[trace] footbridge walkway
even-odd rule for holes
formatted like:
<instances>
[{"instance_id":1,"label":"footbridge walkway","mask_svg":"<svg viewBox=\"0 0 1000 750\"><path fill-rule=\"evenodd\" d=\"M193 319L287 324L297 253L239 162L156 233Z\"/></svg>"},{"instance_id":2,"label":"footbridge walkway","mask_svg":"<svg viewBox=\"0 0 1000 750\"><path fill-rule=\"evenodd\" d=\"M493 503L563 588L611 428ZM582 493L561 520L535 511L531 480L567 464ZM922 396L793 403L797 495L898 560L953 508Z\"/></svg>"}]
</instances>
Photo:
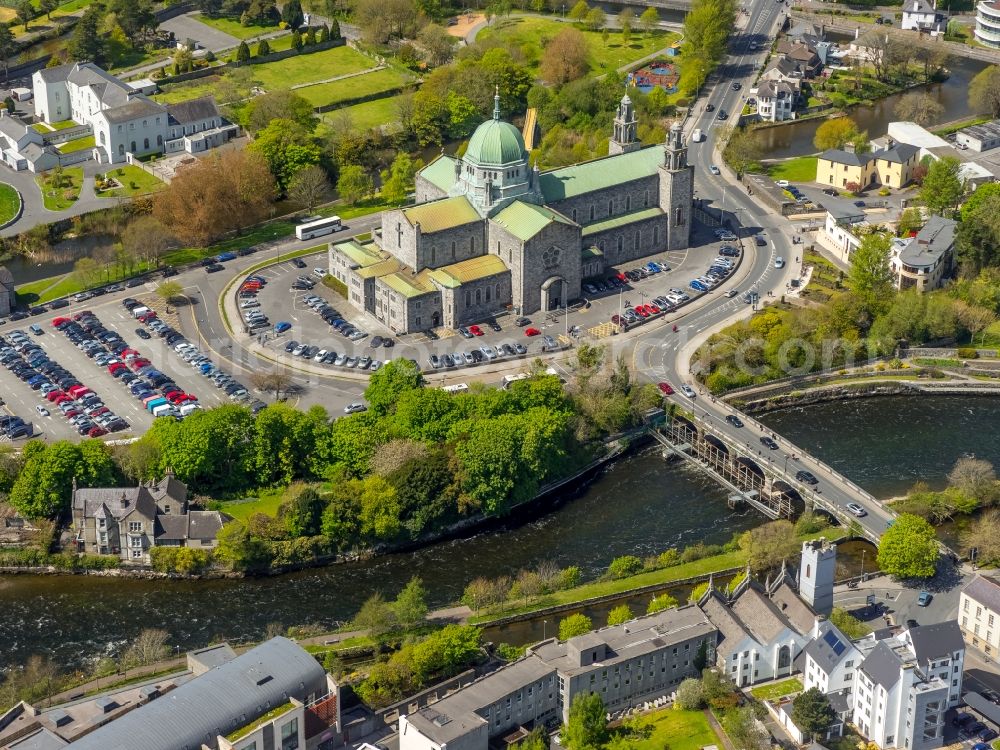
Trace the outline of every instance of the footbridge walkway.
<instances>
[{"instance_id":1,"label":"footbridge walkway","mask_svg":"<svg viewBox=\"0 0 1000 750\"><path fill-rule=\"evenodd\" d=\"M665 452L690 463L731 491L730 504L748 504L772 519L790 518L808 509L824 511L845 527L853 527L857 533L878 544L882 533L892 522L896 514L870 494L822 462L797 448L786 440L762 428L760 436L752 435L753 427L738 426L705 413L704 417L688 412L675 411L661 424L651 429L649 434L665 448ZM848 508L848 504L859 506L865 515L859 515ZM774 441L776 447L768 448L764 443L765 438Z\"/></svg>"}]
</instances>

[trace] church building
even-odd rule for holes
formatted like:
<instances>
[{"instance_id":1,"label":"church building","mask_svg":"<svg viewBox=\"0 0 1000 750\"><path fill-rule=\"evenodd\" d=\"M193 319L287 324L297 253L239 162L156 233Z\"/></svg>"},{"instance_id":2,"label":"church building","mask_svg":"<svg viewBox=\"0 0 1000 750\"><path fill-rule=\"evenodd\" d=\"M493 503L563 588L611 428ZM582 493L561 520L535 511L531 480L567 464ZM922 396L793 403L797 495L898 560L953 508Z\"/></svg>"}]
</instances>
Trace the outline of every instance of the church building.
<instances>
[{"instance_id":1,"label":"church building","mask_svg":"<svg viewBox=\"0 0 1000 750\"><path fill-rule=\"evenodd\" d=\"M495 96L494 116L476 129L462 158L441 155L416 175L416 205L383 212L380 229L369 243L353 240L330 244L329 271L346 286L349 301L399 334L444 326L452 328L484 320L507 310L519 315L559 309L580 297L582 280L603 275L607 269L661 252L688 248L694 180L680 123L673 124L665 144L643 148L637 139L635 110L627 94L620 102L607 157L545 172L531 166L520 130L500 117L500 95Z\"/></svg>"}]
</instances>

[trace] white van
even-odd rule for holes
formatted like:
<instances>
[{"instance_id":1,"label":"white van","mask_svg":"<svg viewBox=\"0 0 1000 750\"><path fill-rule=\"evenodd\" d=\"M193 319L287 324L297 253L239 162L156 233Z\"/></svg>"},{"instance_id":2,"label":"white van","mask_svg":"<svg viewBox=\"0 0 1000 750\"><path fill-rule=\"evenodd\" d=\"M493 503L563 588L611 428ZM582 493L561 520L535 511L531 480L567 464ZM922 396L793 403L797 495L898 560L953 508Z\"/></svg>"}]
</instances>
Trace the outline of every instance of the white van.
<instances>
[{"instance_id":1,"label":"white van","mask_svg":"<svg viewBox=\"0 0 1000 750\"><path fill-rule=\"evenodd\" d=\"M131 311L134 318L137 319L142 315L150 311L148 307L140 306L135 308Z\"/></svg>"},{"instance_id":2,"label":"white van","mask_svg":"<svg viewBox=\"0 0 1000 750\"><path fill-rule=\"evenodd\" d=\"M704 134L700 128L697 128L693 131L691 140L696 143L700 142L704 140Z\"/></svg>"}]
</instances>

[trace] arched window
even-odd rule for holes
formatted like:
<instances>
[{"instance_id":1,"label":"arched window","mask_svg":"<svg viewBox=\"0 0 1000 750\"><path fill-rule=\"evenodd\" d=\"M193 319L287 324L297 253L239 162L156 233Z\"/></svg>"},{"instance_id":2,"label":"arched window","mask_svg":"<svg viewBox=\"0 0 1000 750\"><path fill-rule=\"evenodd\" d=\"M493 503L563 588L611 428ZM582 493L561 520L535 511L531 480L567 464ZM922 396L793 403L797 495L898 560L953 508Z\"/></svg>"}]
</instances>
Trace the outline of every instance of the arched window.
<instances>
[{"instance_id":1,"label":"arched window","mask_svg":"<svg viewBox=\"0 0 1000 750\"><path fill-rule=\"evenodd\" d=\"M465 290L465 303L466 307L470 307L471 305L471 294L469 290Z\"/></svg>"},{"instance_id":2,"label":"arched window","mask_svg":"<svg viewBox=\"0 0 1000 750\"><path fill-rule=\"evenodd\" d=\"M491 301L491 289L488 285L485 289L485 294L484 299L487 303Z\"/></svg>"},{"instance_id":3,"label":"arched window","mask_svg":"<svg viewBox=\"0 0 1000 750\"><path fill-rule=\"evenodd\" d=\"M609 216L613 214L614 210L614 203L612 198L608 202L608 212Z\"/></svg>"},{"instance_id":4,"label":"arched window","mask_svg":"<svg viewBox=\"0 0 1000 750\"><path fill-rule=\"evenodd\" d=\"M778 654L778 661L777 668L780 670L789 668L791 662L790 655L790 649L786 644L780 647Z\"/></svg>"},{"instance_id":5,"label":"arched window","mask_svg":"<svg viewBox=\"0 0 1000 750\"><path fill-rule=\"evenodd\" d=\"M475 237L473 236L471 237L470 238L470 251L471 253L475 253Z\"/></svg>"},{"instance_id":6,"label":"arched window","mask_svg":"<svg viewBox=\"0 0 1000 750\"><path fill-rule=\"evenodd\" d=\"M100 132L99 133L99 141L101 145L105 145L105 136L103 131L102 131Z\"/></svg>"},{"instance_id":7,"label":"arched window","mask_svg":"<svg viewBox=\"0 0 1000 750\"><path fill-rule=\"evenodd\" d=\"M590 210L590 220L592 221L594 220L595 208L592 204Z\"/></svg>"},{"instance_id":8,"label":"arched window","mask_svg":"<svg viewBox=\"0 0 1000 750\"><path fill-rule=\"evenodd\" d=\"M135 141L131 141L131 146L130 151L134 153L136 150L136 143Z\"/></svg>"},{"instance_id":9,"label":"arched window","mask_svg":"<svg viewBox=\"0 0 1000 750\"><path fill-rule=\"evenodd\" d=\"M482 301L482 294L480 289L476 289L475 294L475 300L477 305L481 303Z\"/></svg>"},{"instance_id":10,"label":"arched window","mask_svg":"<svg viewBox=\"0 0 1000 750\"><path fill-rule=\"evenodd\" d=\"M498 300L502 299L503 295L503 288L501 283L496 283L496 299Z\"/></svg>"},{"instance_id":11,"label":"arched window","mask_svg":"<svg viewBox=\"0 0 1000 750\"><path fill-rule=\"evenodd\" d=\"M627 194L626 199L626 210L627 212L631 210L631 196Z\"/></svg>"},{"instance_id":12,"label":"arched window","mask_svg":"<svg viewBox=\"0 0 1000 750\"><path fill-rule=\"evenodd\" d=\"M118 148L118 152L119 156L124 156L125 154L125 149L124 144L119 144Z\"/></svg>"},{"instance_id":13,"label":"arched window","mask_svg":"<svg viewBox=\"0 0 1000 750\"><path fill-rule=\"evenodd\" d=\"M146 138L144 140L144 150L149 150L149 140L150 139Z\"/></svg>"},{"instance_id":14,"label":"arched window","mask_svg":"<svg viewBox=\"0 0 1000 750\"><path fill-rule=\"evenodd\" d=\"M648 208L649 202L649 192L648 187L645 191L644 196L644 206Z\"/></svg>"},{"instance_id":15,"label":"arched window","mask_svg":"<svg viewBox=\"0 0 1000 750\"><path fill-rule=\"evenodd\" d=\"M451 243L451 259L453 260L455 259L456 249L456 241L453 240Z\"/></svg>"},{"instance_id":16,"label":"arched window","mask_svg":"<svg viewBox=\"0 0 1000 750\"><path fill-rule=\"evenodd\" d=\"M572 209L572 219L575 223L577 220L577 209L573 208L575 209Z\"/></svg>"},{"instance_id":17,"label":"arched window","mask_svg":"<svg viewBox=\"0 0 1000 750\"><path fill-rule=\"evenodd\" d=\"M158 148L163 146L163 136L161 135L157 135L157 144Z\"/></svg>"}]
</instances>

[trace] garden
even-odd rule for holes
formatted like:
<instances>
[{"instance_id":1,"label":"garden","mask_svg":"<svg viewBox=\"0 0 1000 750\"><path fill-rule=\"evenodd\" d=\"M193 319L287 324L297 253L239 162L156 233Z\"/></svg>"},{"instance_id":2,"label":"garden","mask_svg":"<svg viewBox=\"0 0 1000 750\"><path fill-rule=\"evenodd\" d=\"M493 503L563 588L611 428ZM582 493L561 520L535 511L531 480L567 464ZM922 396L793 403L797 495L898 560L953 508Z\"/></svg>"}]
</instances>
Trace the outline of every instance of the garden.
<instances>
[{"instance_id":1,"label":"garden","mask_svg":"<svg viewBox=\"0 0 1000 750\"><path fill-rule=\"evenodd\" d=\"M790 182L812 182L816 179L817 157L813 156L803 156L772 163L768 165L768 175L775 180L786 180Z\"/></svg>"},{"instance_id":2,"label":"garden","mask_svg":"<svg viewBox=\"0 0 1000 750\"><path fill-rule=\"evenodd\" d=\"M411 78L391 68L386 68L331 82L318 84L296 89L294 92L316 107L331 105L365 96L394 91L410 82Z\"/></svg>"},{"instance_id":3,"label":"garden","mask_svg":"<svg viewBox=\"0 0 1000 750\"><path fill-rule=\"evenodd\" d=\"M82 167L57 167L47 173L36 175L35 180L41 191L45 208L52 211L60 211L69 208L79 197L84 177Z\"/></svg>"},{"instance_id":4,"label":"garden","mask_svg":"<svg viewBox=\"0 0 1000 750\"><path fill-rule=\"evenodd\" d=\"M156 192L164 187L164 183L157 177L134 165L123 165L95 178L95 189L98 197L132 197Z\"/></svg>"},{"instance_id":5,"label":"garden","mask_svg":"<svg viewBox=\"0 0 1000 750\"><path fill-rule=\"evenodd\" d=\"M213 17L202 14L198 14L193 17L199 22L203 24L240 40L252 39L262 35L278 31L280 26L276 23L265 25L254 24L244 25L237 19L225 17Z\"/></svg>"}]
</instances>

